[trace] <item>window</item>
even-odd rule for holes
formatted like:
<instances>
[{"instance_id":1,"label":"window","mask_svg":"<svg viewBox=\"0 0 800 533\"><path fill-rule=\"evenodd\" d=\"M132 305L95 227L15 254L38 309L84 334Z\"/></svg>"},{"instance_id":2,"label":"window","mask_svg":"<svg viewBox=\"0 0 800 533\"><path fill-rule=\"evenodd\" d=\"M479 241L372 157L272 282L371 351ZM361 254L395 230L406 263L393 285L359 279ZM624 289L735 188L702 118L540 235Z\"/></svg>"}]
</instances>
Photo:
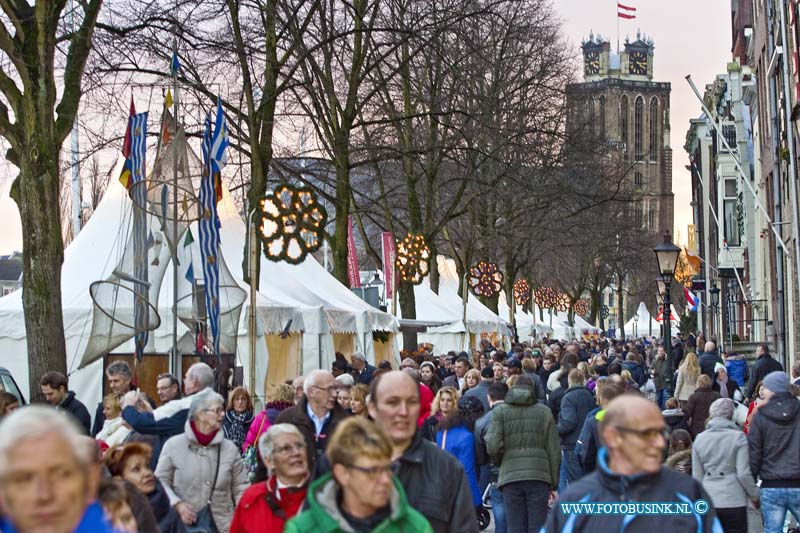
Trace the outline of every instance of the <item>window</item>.
<instances>
[{"instance_id":1,"label":"window","mask_svg":"<svg viewBox=\"0 0 800 533\"><path fill-rule=\"evenodd\" d=\"M635 227L640 228L643 224L643 212L641 203L634 206L634 223Z\"/></svg>"},{"instance_id":2,"label":"window","mask_svg":"<svg viewBox=\"0 0 800 533\"><path fill-rule=\"evenodd\" d=\"M644 100L640 95L635 101L634 120L634 133L635 137L634 141L635 151L635 160L639 161L643 160L643 114Z\"/></svg>"},{"instance_id":3,"label":"window","mask_svg":"<svg viewBox=\"0 0 800 533\"><path fill-rule=\"evenodd\" d=\"M658 127L659 123L658 114L658 98L652 98L650 102L650 108L649 127L650 131L649 140L649 161L657 161L658 149Z\"/></svg>"},{"instance_id":4,"label":"window","mask_svg":"<svg viewBox=\"0 0 800 533\"><path fill-rule=\"evenodd\" d=\"M627 148L628 140L628 127L629 105L628 97L625 95L623 95L621 100L620 109L620 140ZM625 150L625 154L626 160L628 153L626 147Z\"/></svg>"},{"instance_id":5,"label":"window","mask_svg":"<svg viewBox=\"0 0 800 533\"><path fill-rule=\"evenodd\" d=\"M596 134L595 113L595 102L594 98L590 98L588 102L588 108L589 128L590 136L592 137Z\"/></svg>"},{"instance_id":6,"label":"window","mask_svg":"<svg viewBox=\"0 0 800 533\"><path fill-rule=\"evenodd\" d=\"M605 121L606 123L605 110L605 97L601 96L599 99L599 108L600 136L601 140L605 141L606 133L606 126Z\"/></svg>"},{"instance_id":7,"label":"window","mask_svg":"<svg viewBox=\"0 0 800 533\"><path fill-rule=\"evenodd\" d=\"M656 221L656 208L657 206L655 201L651 201L649 206L648 215L648 228L651 230L657 230Z\"/></svg>"},{"instance_id":8,"label":"window","mask_svg":"<svg viewBox=\"0 0 800 533\"><path fill-rule=\"evenodd\" d=\"M735 178L729 179L725 179L724 188L723 210L724 224L724 238L729 246L740 246L740 232L739 219L737 182Z\"/></svg>"},{"instance_id":9,"label":"window","mask_svg":"<svg viewBox=\"0 0 800 533\"><path fill-rule=\"evenodd\" d=\"M731 124L723 124L721 130L722 130L722 134L730 148L734 151L737 149L737 140L736 129L735 125ZM725 150L724 146L721 146L720 149Z\"/></svg>"},{"instance_id":10,"label":"window","mask_svg":"<svg viewBox=\"0 0 800 533\"><path fill-rule=\"evenodd\" d=\"M634 185L637 190L641 190L643 186L643 177L642 173L637 170L634 174Z\"/></svg>"}]
</instances>

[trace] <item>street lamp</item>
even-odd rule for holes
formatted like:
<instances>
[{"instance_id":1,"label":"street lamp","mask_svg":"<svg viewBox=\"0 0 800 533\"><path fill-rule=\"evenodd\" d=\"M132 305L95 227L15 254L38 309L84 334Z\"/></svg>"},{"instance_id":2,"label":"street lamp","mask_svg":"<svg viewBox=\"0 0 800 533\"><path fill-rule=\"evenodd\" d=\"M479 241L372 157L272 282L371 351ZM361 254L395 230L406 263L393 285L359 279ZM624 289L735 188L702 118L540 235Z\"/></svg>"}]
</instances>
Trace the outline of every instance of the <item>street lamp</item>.
<instances>
[{"instance_id":1,"label":"street lamp","mask_svg":"<svg viewBox=\"0 0 800 533\"><path fill-rule=\"evenodd\" d=\"M716 317L717 312L719 303L719 298L720 290L718 286L717 288L716 282L712 282L712 286L709 290L711 303L712 321L711 334L716 335L717 324ZM711 336L709 334L709 339Z\"/></svg>"},{"instance_id":2,"label":"street lamp","mask_svg":"<svg viewBox=\"0 0 800 533\"><path fill-rule=\"evenodd\" d=\"M669 232L665 232L664 241L654 248L658 265L660 276L664 286L664 292L662 318L662 323L664 327L664 337L663 341L667 358L668 377L667 382L667 391L668 397L672 396L673 389L672 380L674 370L672 362L671 318L670 286L673 278L675 269L681 249L673 244ZM659 283L659 290L662 288Z\"/></svg>"}]
</instances>

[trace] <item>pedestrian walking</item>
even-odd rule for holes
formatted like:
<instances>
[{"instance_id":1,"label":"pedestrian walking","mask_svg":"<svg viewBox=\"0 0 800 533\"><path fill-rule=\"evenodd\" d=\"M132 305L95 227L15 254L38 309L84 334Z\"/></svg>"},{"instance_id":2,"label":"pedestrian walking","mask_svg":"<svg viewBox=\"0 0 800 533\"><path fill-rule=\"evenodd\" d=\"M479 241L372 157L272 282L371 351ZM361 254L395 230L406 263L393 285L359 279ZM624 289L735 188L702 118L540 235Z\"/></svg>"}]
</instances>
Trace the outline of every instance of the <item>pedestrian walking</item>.
<instances>
[{"instance_id":1,"label":"pedestrian walking","mask_svg":"<svg viewBox=\"0 0 800 533\"><path fill-rule=\"evenodd\" d=\"M478 485L478 474L475 462L476 455L475 446L474 428L475 422L484 412L483 405L477 398L470 396L464 396L458 400L456 409L442 419L437 426L436 441L437 447L450 453L457 458L464 468L470 488L473 504L476 508L482 505L482 494Z\"/></svg>"},{"instance_id":2,"label":"pedestrian walking","mask_svg":"<svg viewBox=\"0 0 800 533\"><path fill-rule=\"evenodd\" d=\"M708 417L709 409L712 402L721 397L719 394L711 389L711 378L705 374L701 374L696 381L696 390L689 398L686 408L687 423L690 435L694 438L705 429L705 422Z\"/></svg>"},{"instance_id":3,"label":"pedestrian walking","mask_svg":"<svg viewBox=\"0 0 800 533\"><path fill-rule=\"evenodd\" d=\"M572 369L568 375L568 388L563 395L556 428L560 439L562 455L560 469L558 491L562 492L572 482L582 477L583 473L579 457L575 452L575 447L587 416L590 411L594 410L597 406L594 398L585 386L584 373L578 369Z\"/></svg>"}]
</instances>

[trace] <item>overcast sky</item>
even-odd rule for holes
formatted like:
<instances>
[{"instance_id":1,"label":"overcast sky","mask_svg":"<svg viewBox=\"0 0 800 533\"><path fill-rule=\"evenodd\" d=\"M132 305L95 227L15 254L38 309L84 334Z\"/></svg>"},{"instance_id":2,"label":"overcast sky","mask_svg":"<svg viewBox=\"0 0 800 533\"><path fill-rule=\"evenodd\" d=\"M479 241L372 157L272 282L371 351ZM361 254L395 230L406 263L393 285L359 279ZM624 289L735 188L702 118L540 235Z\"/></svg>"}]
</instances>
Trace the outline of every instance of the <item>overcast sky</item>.
<instances>
[{"instance_id":1,"label":"overcast sky","mask_svg":"<svg viewBox=\"0 0 800 533\"><path fill-rule=\"evenodd\" d=\"M671 109L671 140L673 152L673 187L675 194L675 230L683 244L686 240L686 226L691 223L691 210L690 177L685 168L687 157L683 149L689 119L699 115L699 104L683 77L690 73L700 90L725 68L730 58L730 0L674 0L657 2L653 0L623 0L623 4L637 7L637 19L629 21L620 20L620 39L623 43L625 35L635 36L637 28L655 40L654 80L672 82ZM590 31L610 37L615 48L617 31L616 0L553 0L554 6L564 23L564 29L571 42L571 49L577 58L580 54L580 41L588 36ZM16 204L7 196L16 169L4 162L0 163L0 255L22 249L21 226Z\"/></svg>"}]
</instances>

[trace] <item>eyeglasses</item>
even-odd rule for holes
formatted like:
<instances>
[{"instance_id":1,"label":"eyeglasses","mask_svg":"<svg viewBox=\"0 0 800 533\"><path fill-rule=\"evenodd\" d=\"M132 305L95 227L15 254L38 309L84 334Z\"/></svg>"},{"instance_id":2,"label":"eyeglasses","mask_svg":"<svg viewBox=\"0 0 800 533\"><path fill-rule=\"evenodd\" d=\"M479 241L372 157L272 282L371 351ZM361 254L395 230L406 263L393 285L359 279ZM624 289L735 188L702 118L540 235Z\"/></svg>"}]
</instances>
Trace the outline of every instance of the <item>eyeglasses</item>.
<instances>
[{"instance_id":1,"label":"eyeglasses","mask_svg":"<svg viewBox=\"0 0 800 533\"><path fill-rule=\"evenodd\" d=\"M293 444L288 444L274 449L274 453L282 455L286 455L295 451L299 452L303 452L306 448L306 444L303 442Z\"/></svg>"},{"instance_id":2,"label":"eyeglasses","mask_svg":"<svg viewBox=\"0 0 800 533\"><path fill-rule=\"evenodd\" d=\"M337 387L336 385L332 385L327 387L320 387L312 384L312 388L318 389L324 391L329 394L335 394L337 391Z\"/></svg>"},{"instance_id":3,"label":"eyeglasses","mask_svg":"<svg viewBox=\"0 0 800 533\"><path fill-rule=\"evenodd\" d=\"M669 429L665 427L659 428L653 428L644 430L640 430L619 426L614 426L618 431L628 433L634 434L645 440L653 441L659 436L663 437L666 442L669 438Z\"/></svg>"},{"instance_id":4,"label":"eyeglasses","mask_svg":"<svg viewBox=\"0 0 800 533\"><path fill-rule=\"evenodd\" d=\"M372 479L378 479L382 474L387 473L391 476L393 472L391 463L385 465L370 467L363 467L356 465L349 465L345 468L356 470L363 473Z\"/></svg>"}]
</instances>

